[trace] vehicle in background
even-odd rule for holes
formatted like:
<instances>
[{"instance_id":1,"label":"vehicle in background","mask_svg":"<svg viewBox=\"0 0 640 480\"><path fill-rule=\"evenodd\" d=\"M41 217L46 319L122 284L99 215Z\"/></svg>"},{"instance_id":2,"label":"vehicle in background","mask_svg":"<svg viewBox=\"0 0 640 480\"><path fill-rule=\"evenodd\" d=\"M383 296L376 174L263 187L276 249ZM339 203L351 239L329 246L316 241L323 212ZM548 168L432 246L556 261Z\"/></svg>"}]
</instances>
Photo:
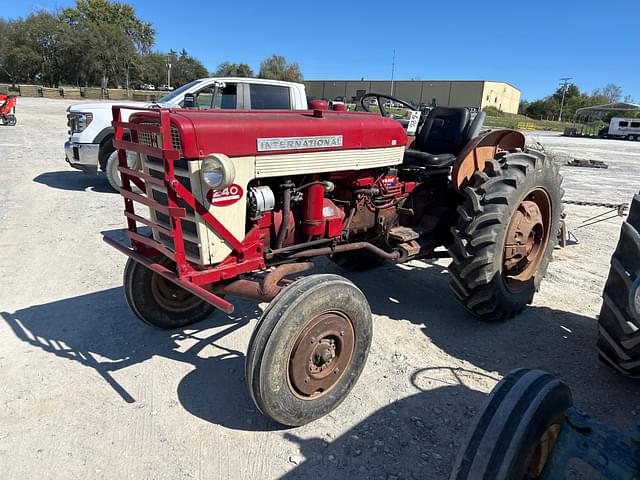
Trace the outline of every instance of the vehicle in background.
<instances>
[{"instance_id":1,"label":"vehicle in background","mask_svg":"<svg viewBox=\"0 0 640 480\"><path fill-rule=\"evenodd\" d=\"M16 97L2 94L0 94L0 125L16 126L17 120L15 115Z\"/></svg>"},{"instance_id":2,"label":"vehicle in background","mask_svg":"<svg viewBox=\"0 0 640 480\"><path fill-rule=\"evenodd\" d=\"M154 85L149 83L144 83L140 85L140 89L142 90L155 91L156 89Z\"/></svg>"},{"instance_id":3,"label":"vehicle in background","mask_svg":"<svg viewBox=\"0 0 640 480\"><path fill-rule=\"evenodd\" d=\"M199 79L184 85L163 97L157 102L145 106L153 106L202 110L215 109L247 110L263 109L307 110L305 88L304 84L272 80L234 77L220 77ZM139 107L145 105L139 102L118 101L114 102L84 103L68 106L67 114L70 137L65 144L66 161L73 167L91 175L96 175L99 169L105 171L109 183L115 190L119 190L120 180L117 155L113 146L112 106L116 104ZM131 157L130 168L137 168L136 159ZM127 121L130 111L124 110L125 117L123 121Z\"/></svg>"},{"instance_id":4,"label":"vehicle in background","mask_svg":"<svg viewBox=\"0 0 640 480\"><path fill-rule=\"evenodd\" d=\"M174 89L174 88L168 85L164 84L158 86L157 90L162 91L173 91Z\"/></svg>"},{"instance_id":5,"label":"vehicle in background","mask_svg":"<svg viewBox=\"0 0 640 480\"><path fill-rule=\"evenodd\" d=\"M635 118L613 117L610 122L609 126L601 129L598 133L598 136L602 138L612 138L625 139L633 141L640 141L640 118Z\"/></svg>"}]
</instances>

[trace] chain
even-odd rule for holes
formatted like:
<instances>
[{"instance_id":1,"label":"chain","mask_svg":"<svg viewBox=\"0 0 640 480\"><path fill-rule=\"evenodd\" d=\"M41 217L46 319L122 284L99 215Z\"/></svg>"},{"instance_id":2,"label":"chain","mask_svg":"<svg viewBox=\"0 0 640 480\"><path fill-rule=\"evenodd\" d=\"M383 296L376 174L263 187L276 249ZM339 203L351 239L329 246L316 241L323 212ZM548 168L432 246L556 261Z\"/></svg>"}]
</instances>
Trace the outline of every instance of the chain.
<instances>
[{"instance_id":1,"label":"chain","mask_svg":"<svg viewBox=\"0 0 640 480\"><path fill-rule=\"evenodd\" d=\"M628 209L629 203L624 203L617 204L598 202L585 201L567 200L563 200L563 203L568 204L583 206L589 206L602 207L617 210L620 212L624 212Z\"/></svg>"}]
</instances>

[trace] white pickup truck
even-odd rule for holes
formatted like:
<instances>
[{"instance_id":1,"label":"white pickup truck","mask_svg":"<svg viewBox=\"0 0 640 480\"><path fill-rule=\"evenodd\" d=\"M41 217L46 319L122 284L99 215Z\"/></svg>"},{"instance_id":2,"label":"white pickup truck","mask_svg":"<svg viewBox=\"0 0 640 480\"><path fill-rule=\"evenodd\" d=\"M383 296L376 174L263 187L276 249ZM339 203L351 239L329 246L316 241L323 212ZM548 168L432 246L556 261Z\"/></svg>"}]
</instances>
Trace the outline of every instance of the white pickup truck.
<instances>
[{"instance_id":1,"label":"white pickup truck","mask_svg":"<svg viewBox=\"0 0 640 480\"><path fill-rule=\"evenodd\" d=\"M277 109L304 110L308 109L304 84L252 78L226 77L197 79L171 92L155 103L146 106L204 109ZM117 155L112 143L114 131L111 125L112 117L112 108L114 104L141 107L141 102L126 102L118 101L75 104L67 108L68 123L70 136L65 145L66 160L70 166L91 175L97 175L98 169L104 171L110 184L114 189L119 190L120 184ZM132 111L123 110L124 122Z\"/></svg>"}]
</instances>

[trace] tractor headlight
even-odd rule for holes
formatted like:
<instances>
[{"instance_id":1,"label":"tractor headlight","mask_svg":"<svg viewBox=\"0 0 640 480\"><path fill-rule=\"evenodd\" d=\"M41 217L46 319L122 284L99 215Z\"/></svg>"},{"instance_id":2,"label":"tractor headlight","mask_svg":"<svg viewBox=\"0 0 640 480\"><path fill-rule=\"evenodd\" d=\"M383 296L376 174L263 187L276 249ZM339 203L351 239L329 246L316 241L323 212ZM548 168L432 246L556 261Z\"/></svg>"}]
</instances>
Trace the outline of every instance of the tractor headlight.
<instances>
[{"instance_id":1,"label":"tractor headlight","mask_svg":"<svg viewBox=\"0 0 640 480\"><path fill-rule=\"evenodd\" d=\"M233 183L235 176L235 168L234 164L229 158L222 154L211 154L206 157L202 163L201 172L202 179L210 188L217 190L223 190Z\"/></svg>"}]
</instances>

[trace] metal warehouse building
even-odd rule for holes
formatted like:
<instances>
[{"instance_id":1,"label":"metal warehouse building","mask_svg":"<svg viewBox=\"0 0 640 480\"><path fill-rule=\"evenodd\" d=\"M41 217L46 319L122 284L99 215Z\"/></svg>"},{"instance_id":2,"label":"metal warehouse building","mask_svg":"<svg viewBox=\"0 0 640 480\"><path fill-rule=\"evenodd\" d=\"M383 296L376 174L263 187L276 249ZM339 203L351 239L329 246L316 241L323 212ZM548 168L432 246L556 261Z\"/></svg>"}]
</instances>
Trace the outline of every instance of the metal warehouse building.
<instances>
[{"instance_id":1,"label":"metal warehouse building","mask_svg":"<svg viewBox=\"0 0 640 480\"><path fill-rule=\"evenodd\" d=\"M435 99L435 104L439 106L466 107L482 108L491 106L508 113L517 113L520 100L521 93L518 89L506 82L480 80L475 81L410 80L393 81L393 96L413 103L417 105L421 103L432 104ZM349 100L353 97L359 98L365 93L371 92L391 94L392 81L380 81L322 80L305 82L307 95L314 97L332 100L338 97L344 97Z\"/></svg>"}]
</instances>

